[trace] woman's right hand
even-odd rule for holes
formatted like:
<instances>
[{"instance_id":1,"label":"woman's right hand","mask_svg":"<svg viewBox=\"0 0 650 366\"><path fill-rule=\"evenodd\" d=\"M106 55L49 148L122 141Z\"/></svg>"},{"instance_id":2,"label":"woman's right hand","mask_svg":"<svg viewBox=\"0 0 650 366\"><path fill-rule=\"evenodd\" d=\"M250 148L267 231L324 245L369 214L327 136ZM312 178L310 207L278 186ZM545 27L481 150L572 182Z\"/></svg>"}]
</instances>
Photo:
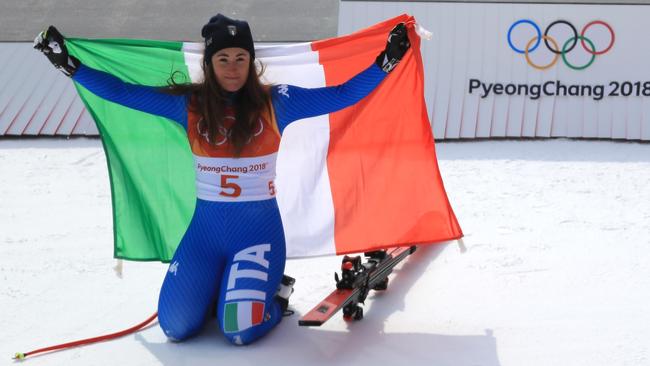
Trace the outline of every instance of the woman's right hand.
<instances>
[{"instance_id":1,"label":"woman's right hand","mask_svg":"<svg viewBox=\"0 0 650 366\"><path fill-rule=\"evenodd\" d=\"M58 30L53 26L49 26L46 30L40 32L34 41L34 48L43 53L53 65L67 76L71 77L76 71L80 64L79 60L74 57L69 55L64 38Z\"/></svg>"}]
</instances>

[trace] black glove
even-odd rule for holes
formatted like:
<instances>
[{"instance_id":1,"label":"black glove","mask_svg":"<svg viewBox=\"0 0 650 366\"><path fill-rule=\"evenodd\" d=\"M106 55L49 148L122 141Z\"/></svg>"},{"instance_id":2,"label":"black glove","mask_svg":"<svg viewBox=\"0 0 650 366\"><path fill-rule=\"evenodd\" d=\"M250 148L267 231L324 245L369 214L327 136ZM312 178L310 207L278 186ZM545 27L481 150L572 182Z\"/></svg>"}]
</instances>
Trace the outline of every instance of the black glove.
<instances>
[{"instance_id":1,"label":"black glove","mask_svg":"<svg viewBox=\"0 0 650 366\"><path fill-rule=\"evenodd\" d=\"M386 72L392 71L399 62L410 47L410 43L408 37L408 33L404 23L400 23L394 27L389 34L385 50L380 53L376 59L376 64Z\"/></svg>"},{"instance_id":2,"label":"black glove","mask_svg":"<svg viewBox=\"0 0 650 366\"><path fill-rule=\"evenodd\" d=\"M67 76L71 77L76 71L80 64L80 61L74 57L69 55L64 38L54 26L49 26L49 28L38 34L34 41L34 48L42 52L56 68L63 72Z\"/></svg>"}]
</instances>

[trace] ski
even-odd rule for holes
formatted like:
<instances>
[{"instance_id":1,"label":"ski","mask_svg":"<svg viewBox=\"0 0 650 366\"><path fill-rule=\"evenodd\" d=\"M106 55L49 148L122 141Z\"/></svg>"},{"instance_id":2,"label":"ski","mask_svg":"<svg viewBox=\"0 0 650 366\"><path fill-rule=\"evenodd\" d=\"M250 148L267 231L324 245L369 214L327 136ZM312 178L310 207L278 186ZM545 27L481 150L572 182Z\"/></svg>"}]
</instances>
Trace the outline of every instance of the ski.
<instances>
[{"instance_id":1,"label":"ski","mask_svg":"<svg viewBox=\"0 0 650 366\"><path fill-rule=\"evenodd\" d=\"M362 262L361 256L344 256L341 267L341 277L335 272L336 289L298 321L300 326L321 326L337 312L342 309L345 320L361 320L363 316L363 309L359 304L363 304L370 290L382 291L387 289L389 275L397 264L416 250L416 246L401 247L364 253L367 262Z\"/></svg>"}]
</instances>

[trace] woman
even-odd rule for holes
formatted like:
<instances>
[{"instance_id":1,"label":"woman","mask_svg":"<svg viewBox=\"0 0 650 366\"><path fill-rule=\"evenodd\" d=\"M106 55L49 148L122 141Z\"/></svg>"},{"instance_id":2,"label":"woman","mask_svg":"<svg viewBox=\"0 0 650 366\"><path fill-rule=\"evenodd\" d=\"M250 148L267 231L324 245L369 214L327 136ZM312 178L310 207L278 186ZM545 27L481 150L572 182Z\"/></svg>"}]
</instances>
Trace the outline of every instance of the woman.
<instances>
[{"instance_id":1,"label":"woman","mask_svg":"<svg viewBox=\"0 0 650 366\"><path fill-rule=\"evenodd\" d=\"M166 117L181 125L187 133L196 164L197 203L192 220L174 255L160 292L158 314L161 327L170 340L181 341L198 333L215 303L218 322L224 334L235 345L249 344L265 334L280 322L287 307L294 280L283 274L286 259L284 233L275 195L274 181L276 157L282 132L293 121L335 111L350 106L370 93L399 62L410 46L405 26L401 23L390 32L386 48L368 68L345 83L335 87L308 89L285 85L266 86L261 83L255 64L255 52L251 32L247 22L217 14L202 29L205 47L203 62L203 82L159 88L128 84L111 75L85 66L67 52L64 39L54 26L43 32L35 39L35 48L43 52L54 65L77 82L98 96L134 109Z\"/></svg>"}]
</instances>

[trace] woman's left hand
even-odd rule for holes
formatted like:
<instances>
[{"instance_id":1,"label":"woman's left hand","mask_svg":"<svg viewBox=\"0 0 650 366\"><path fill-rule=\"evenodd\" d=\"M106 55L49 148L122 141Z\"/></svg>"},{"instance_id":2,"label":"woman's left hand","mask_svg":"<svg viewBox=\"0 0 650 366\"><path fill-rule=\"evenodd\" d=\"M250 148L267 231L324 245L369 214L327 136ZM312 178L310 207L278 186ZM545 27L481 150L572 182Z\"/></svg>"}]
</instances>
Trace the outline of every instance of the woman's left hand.
<instances>
[{"instance_id":1,"label":"woman's left hand","mask_svg":"<svg viewBox=\"0 0 650 366\"><path fill-rule=\"evenodd\" d=\"M386 72L391 72L401 60L410 47L410 43L408 37L408 32L404 23L400 23L394 27L389 34L385 50L380 53L376 59L376 64Z\"/></svg>"}]
</instances>

